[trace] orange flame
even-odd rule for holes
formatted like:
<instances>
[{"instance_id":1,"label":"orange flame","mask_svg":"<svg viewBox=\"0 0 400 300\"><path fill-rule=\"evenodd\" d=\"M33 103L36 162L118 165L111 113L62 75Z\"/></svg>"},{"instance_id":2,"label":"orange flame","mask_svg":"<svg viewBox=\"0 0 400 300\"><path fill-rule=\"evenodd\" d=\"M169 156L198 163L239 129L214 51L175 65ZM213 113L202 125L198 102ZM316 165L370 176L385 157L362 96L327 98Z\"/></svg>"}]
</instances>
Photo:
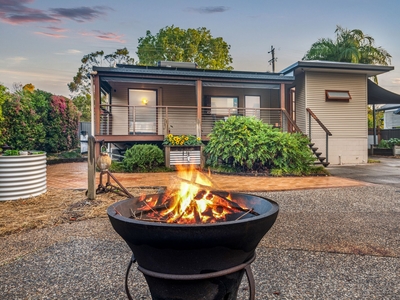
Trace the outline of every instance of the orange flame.
<instances>
[{"instance_id":1,"label":"orange flame","mask_svg":"<svg viewBox=\"0 0 400 300\"><path fill-rule=\"evenodd\" d=\"M212 184L210 177L196 170L192 167L190 168L182 166L178 168L178 178L179 186L175 186L175 188L166 192L162 198L152 197L144 199L145 205L140 210L146 210L149 217L163 220L168 223L186 224L205 223L214 223L220 221L225 221L227 214L231 214L235 212L235 208L229 195L225 197L211 193L211 188Z\"/></svg>"}]
</instances>

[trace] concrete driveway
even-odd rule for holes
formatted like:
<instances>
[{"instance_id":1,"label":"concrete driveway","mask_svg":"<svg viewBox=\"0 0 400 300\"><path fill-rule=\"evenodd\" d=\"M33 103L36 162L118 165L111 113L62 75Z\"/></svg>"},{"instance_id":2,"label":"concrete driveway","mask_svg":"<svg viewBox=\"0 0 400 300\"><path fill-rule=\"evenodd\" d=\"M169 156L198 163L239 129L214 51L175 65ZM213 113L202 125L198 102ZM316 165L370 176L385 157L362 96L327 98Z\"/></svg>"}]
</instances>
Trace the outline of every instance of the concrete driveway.
<instances>
[{"instance_id":1,"label":"concrete driveway","mask_svg":"<svg viewBox=\"0 0 400 300\"><path fill-rule=\"evenodd\" d=\"M392 157L380 157L374 156L370 159L380 160L380 163L371 163L359 165L332 165L327 168L332 175L356 180L377 184L389 185L395 187L400 188L400 159Z\"/></svg>"}]
</instances>

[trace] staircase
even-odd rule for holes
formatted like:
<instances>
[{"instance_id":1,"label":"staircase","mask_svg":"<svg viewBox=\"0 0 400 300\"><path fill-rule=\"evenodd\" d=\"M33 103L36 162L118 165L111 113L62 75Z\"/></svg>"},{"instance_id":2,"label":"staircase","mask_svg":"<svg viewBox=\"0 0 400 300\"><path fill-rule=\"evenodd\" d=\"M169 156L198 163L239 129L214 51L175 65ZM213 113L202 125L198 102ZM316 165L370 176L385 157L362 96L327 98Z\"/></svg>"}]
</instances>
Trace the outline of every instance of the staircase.
<instances>
[{"instance_id":1,"label":"staircase","mask_svg":"<svg viewBox=\"0 0 400 300\"><path fill-rule=\"evenodd\" d=\"M333 135L312 111L310 108L305 108L308 113L309 121L308 119L308 135L309 143L308 145L311 150L316 157L317 161L313 163L316 165L322 165L326 167L330 164L328 160L328 137ZM318 152L318 147L315 147L315 143L312 142L311 135L311 123L312 119L310 118L313 118L317 123L324 131L326 135L326 157L321 156L323 152ZM307 134L304 134L291 117L286 110L282 110L290 124L290 132L297 132L301 133L305 136L307 136Z\"/></svg>"},{"instance_id":2,"label":"staircase","mask_svg":"<svg viewBox=\"0 0 400 300\"><path fill-rule=\"evenodd\" d=\"M322 166L326 167L330 164L327 160L326 162L326 157L321 156L322 154L322 152L318 152L318 147L315 147L315 143L312 143L310 140L310 143L308 145L311 150L316 157L318 161L314 162L314 165L324 165Z\"/></svg>"},{"instance_id":3,"label":"staircase","mask_svg":"<svg viewBox=\"0 0 400 300\"><path fill-rule=\"evenodd\" d=\"M313 164L317 165L321 164L325 167L326 167L330 164L328 160L328 137L333 135L312 111L310 108L306 108L309 118L309 123L308 121L309 128L308 137L310 142L308 145L311 150L317 158L317 161ZM318 152L318 147L315 147L315 143L312 142L311 135L311 118L313 118L321 128L325 131L326 137L326 157L321 156L322 152Z\"/></svg>"}]
</instances>

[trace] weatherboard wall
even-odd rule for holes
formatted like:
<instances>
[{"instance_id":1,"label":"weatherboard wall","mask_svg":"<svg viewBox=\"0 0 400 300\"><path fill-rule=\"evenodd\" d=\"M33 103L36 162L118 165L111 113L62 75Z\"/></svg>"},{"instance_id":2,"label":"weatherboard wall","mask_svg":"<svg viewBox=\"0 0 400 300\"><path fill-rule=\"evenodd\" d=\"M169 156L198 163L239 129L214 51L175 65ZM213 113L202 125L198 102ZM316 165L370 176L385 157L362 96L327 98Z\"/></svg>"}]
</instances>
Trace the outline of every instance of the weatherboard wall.
<instances>
[{"instance_id":1,"label":"weatherboard wall","mask_svg":"<svg viewBox=\"0 0 400 300\"><path fill-rule=\"evenodd\" d=\"M306 88L306 99L305 103L306 107L311 109L332 134L329 138L329 160L331 164L344 164L349 163L354 164L367 162L368 156L368 139L367 116L367 79L366 75L360 74L339 73L329 72L331 73L307 71L305 76ZM325 157L326 149L326 133L312 118L311 125L312 140L323 154ZM326 101L325 96L325 90L349 91L351 96L350 101ZM308 134L308 117L306 120Z\"/></svg>"}]
</instances>

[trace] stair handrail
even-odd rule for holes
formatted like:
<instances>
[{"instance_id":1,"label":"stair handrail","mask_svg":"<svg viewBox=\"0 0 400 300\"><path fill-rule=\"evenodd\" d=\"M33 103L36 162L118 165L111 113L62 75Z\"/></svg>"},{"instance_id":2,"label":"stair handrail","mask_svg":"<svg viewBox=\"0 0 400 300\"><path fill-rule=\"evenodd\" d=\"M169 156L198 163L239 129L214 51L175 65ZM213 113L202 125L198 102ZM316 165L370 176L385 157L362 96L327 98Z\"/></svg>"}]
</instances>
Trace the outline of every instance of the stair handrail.
<instances>
[{"instance_id":1,"label":"stair handrail","mask_svg":"<svg viewBox=\"0 0 400 300\"><path fill-rule=\"evenodd\" d=\"M310 108L306 108L306 109L309 114L309 135L308 135L311 142L312 137L311 136L311 117L316 121L325 132L326 134L326 162L329 162L328 157L328 137L331 136L332 136L332 134L327 128L320 120Z\"/></svg>"},{"instance_id":2,"label":"stair handrail","mask_svg":"<svg viewBox=\"0 0 400 300\"><path fill-rule=\"evenodd\" d=\"M290 115L285 108L282 108L282 111L288 121L290 122L291 126L293 126L296 132L302 133L301 129L298 126L295 122L291 117Z\"/></svg>"}]
</instances>

